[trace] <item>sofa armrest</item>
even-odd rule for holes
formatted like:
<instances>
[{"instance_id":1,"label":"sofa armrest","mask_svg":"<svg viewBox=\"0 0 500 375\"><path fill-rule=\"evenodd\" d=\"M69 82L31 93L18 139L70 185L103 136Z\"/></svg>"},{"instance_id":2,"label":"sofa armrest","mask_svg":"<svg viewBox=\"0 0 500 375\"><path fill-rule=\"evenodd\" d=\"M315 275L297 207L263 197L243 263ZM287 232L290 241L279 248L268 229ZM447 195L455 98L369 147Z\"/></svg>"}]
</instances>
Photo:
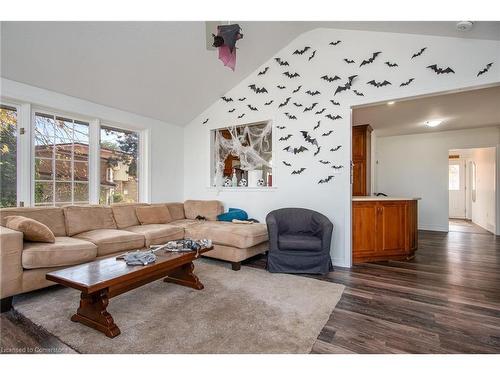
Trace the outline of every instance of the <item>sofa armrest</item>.
<instances>
[{"instance_id":1,"label":"sofa armrest","mask_svg":"<svg viewBox=\"0 0 500 375\"><path fill-rule=\"evenodd\" d=\"M0 298L5 298L20 293L22 290L22 275L23 271L22 267L23 233L4 227L0 227Z\"/></svg>"}]
</instances>

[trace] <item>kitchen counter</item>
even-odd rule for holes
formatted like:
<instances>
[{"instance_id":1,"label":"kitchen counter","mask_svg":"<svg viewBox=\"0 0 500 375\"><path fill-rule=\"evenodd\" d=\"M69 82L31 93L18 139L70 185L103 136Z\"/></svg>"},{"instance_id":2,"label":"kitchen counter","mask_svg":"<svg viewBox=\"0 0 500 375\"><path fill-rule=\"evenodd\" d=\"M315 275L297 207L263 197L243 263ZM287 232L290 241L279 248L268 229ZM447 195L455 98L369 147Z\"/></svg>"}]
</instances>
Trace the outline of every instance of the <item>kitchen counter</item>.
<instances>
[{"instance_id":1,"label":"kitchen counter","mask_svg":"<svg viewBox=\"0 0 500 375\"><path fill-rule=\"evenodd\" d=\"M351 201L404 201L421 200L421 198L417 197L394 197L388 196L390 197L380 196L353 196Z\"/></svg>"}]
</instances>

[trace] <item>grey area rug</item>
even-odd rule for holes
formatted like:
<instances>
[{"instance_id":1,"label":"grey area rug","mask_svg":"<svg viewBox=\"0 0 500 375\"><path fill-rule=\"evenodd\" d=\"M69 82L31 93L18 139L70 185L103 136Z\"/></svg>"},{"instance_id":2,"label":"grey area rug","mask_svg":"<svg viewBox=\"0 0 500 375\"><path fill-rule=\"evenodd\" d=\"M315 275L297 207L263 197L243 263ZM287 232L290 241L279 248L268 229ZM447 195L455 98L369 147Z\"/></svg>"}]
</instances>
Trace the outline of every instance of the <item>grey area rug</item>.
<instances>
[{"instance_id":1,"label":"grey area rug","mask_svg":"<svg viewBox=\"0 0 500 375\"><path fill-rule=\"evenodd\" d=\"M40 326L80 353L309 353L314 343L342 294L344 286L300 276L268 273L267 271L245 267L237 272L228 269L227 265L207 260L198 260L195 264L195 271L206 288L198 291L159 280L111 299L108 309L121 331L121 335L111 339L98 332L79 323L70 322L70 318L78 306L79 292L69 288L51 289L32 293L15 303L15 309L34 323Z\"/></svg>"}]
</instances>

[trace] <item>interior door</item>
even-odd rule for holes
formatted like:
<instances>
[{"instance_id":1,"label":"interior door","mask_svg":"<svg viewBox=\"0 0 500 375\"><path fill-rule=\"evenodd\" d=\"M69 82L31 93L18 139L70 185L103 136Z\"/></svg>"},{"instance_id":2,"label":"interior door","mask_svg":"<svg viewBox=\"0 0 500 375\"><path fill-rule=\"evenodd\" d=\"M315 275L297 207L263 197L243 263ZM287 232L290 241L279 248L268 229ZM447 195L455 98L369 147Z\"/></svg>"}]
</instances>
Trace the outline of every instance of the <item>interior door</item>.
<instances>
[{"instance_id":1,"label":"interior door","mask_svg":"<svg viewBox=\"0 0 500 375\"><path fill-rule=\"evenodd\" d=\"M465 166L465 160L449 160L449 218L457 218L466 219L466 189Z\"/></svg>"}]
</instances>

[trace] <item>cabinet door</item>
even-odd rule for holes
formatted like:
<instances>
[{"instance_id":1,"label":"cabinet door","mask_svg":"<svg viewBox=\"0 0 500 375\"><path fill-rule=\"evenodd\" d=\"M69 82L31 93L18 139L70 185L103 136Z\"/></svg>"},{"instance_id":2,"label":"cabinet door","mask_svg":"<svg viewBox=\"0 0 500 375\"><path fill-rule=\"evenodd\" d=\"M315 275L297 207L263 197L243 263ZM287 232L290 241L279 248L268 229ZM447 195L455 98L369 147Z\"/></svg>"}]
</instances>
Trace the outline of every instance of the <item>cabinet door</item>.
<instances>
[{"instance_id":1,"label":"cabinet door","mask_svg":"<svg viewBox=\"0 0 500 375\"><path fill-rule=\"evenodd\" d=\"M352 133L352 156L353 160L359 159L364 160L366 157L366 144L365 140L366 134L366 129L363 127L354 127Z\"/></svg>"},{"instance_id":2,"label":"cabinet door","mask_svg":"<svg viewBox=\"0 0 500 375\"><path fill-rule=\"evenodd\" d=\"M378 218L377 211L377 205L373 202L353 202L352 215L353 253L353 260L355 261L360 258L368 256L372 254L376 251L377 241L377 222Z\"/></svg>"},{"instance_id":3,"label":"cabinet door","mask_svg":"<svg viewBox=\"0 0 500 375\"><path fill-rule=\"evenodd\" d=\"M362 196L366 195L366 167L365 163L361 161L353 160L353 169L352 171L353 175L352 196Z\"/></svg>"},{"instance_id":4,"label":"cabinet door","mask_svg":"<svg viewBox=\"0 0 500 375\"><path fill-rule=\"evenodd\" d=\"M379 224L378 241L377 247L378 251L384 254L401 253L405 249L406 217L406 211L407 203L403 201L395 201L393 202L380 202L378 206L378 220Z\"/></svg>"}]
</instances>

